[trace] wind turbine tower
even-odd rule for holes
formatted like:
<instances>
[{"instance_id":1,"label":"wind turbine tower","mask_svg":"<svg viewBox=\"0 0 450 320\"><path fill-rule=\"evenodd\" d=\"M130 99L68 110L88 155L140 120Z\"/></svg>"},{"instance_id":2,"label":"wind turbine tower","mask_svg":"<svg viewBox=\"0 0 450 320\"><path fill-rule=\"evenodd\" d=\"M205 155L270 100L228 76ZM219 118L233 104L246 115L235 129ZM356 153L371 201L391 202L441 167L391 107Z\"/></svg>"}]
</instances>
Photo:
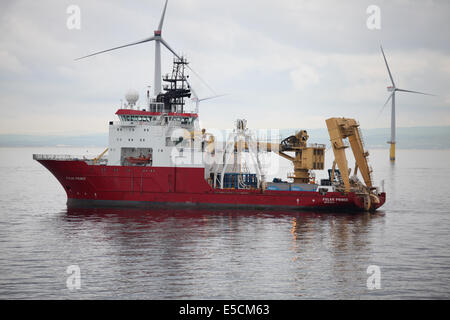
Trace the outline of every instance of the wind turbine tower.
<instances>
[{"instance_id":1,"label":"wind turbine tower","mask_svg":"<svg viewBox=\"0 0 450 320\"><path fill-rule=\"evenodd\" d=\"M396 123L395 96L396 92L404 92L420 94L425 95L429 95L433 96L434 95L425 93L397 88L394 82L390 69L383 50L382 45L381 50L387 69L392 85L386 89L391 93L388 98L383 107L385 107L390 99L391 101L391 139L387 143L391 145L390 148L390 160L395 162L395 155L396 133Z\"/></svg>"},{"instance_id":2,"label":"wind turbine tower","mask_svg":"<svg viewBox=\"0 0 450 320\"><path fill-rule=\"evenodd\" d=\"M158 27L158 29L154 31L154 36L139 41L124 45L105 50L98 52L76 59L77 60L83 59L89 57L103 53L127 47L148 42L155 41L155 58L154 81L154 95L156 96L162 92L162 87L161 83L162 79L161 74L161 44L167 48L173 55L180 59L181 59L179 55L174 51L162 37L162 31L168 0L166 0ZM192 68L188 67L190 70L196 74Z\"/></svg>"}]
</instances>

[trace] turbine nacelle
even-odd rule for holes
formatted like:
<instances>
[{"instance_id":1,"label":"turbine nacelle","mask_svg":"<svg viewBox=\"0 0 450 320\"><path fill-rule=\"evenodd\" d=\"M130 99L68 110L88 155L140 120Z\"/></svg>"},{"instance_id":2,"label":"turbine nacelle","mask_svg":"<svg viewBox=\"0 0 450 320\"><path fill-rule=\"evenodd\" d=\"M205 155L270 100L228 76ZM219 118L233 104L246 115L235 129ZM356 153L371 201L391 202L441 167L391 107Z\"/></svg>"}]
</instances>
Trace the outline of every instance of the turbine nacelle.
<instances>
[{"instance_id":1,"label":"turbine nacelle","mask_svg":"<svg viewBox=\"0 0 450 320\"><path fill-rule=\"evenodd\" d=\"M89 57L104 53L123 48L145 43L155 41L155 58L154 81L154 96L156 97L162 92L161 79L161 51L160 53L161 44L168 50L176 57L181 60L185 60L181 56L176 53L162 37L162 32L164 20L168 2L168 0L166 0L158 27L154 32L154 36L135 42L94 53L77 59L75 60L80 60ZM198 103L201 101L211 99L223 95L216 95L208 98L198 99L198 97L193 90L191 85L188 83L190 88L197 100L195 100L198 110ZM214 90L187 64L187 68L193 72L214 94L216 94Z\"/></svg>"},{"instance_id":2,"label":"turbine nacelle","mask_svg":"<svg viewBox=\"0 0 450 320\"><path fill-rule=\"evenodd\" d=\"M155 97L162 92L161 79L161 54L160 43L164 46L178 58L179 57L174 50L170 48L166 41L161 36L168 0L166 0L159 24L157 28L154 32L154 36L139 41L124 45L105 50L98 52L76 59L77 60L83 59L89 57L103 53L127 47L148 42L155 41L155 56L154 87L154 95Z\"/></svg>"},{"instance_id":3,"label":"turbine nacelle","mask_svg":"<svg viewBox=\"0 0 450 320\"><path fill-rule=\"evenodd\" d=\"M388 92L393 92L395 89L396 88L392 86L388 86L387 89Z\"/></svg>"}]
</instances>

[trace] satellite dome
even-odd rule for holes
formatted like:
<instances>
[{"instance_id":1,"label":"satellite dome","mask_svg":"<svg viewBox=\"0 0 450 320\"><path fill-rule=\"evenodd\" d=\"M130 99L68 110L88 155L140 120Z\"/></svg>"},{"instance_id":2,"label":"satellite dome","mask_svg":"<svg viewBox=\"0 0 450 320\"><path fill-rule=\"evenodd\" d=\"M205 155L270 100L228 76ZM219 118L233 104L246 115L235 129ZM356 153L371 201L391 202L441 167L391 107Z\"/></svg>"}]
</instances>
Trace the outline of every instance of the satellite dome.
<instances>
[{"instance_id":1,"label":"satellite dome","mask_svg":"<svg viewBox=\"0 0 450 320\"><path fill-rule=\"evenodd\" d=\"M139 98L139 93L135 90L129 90L125 96L125 98L127 101L130 107L136 106L135 105Z\"/></svg>"}]
</instances>

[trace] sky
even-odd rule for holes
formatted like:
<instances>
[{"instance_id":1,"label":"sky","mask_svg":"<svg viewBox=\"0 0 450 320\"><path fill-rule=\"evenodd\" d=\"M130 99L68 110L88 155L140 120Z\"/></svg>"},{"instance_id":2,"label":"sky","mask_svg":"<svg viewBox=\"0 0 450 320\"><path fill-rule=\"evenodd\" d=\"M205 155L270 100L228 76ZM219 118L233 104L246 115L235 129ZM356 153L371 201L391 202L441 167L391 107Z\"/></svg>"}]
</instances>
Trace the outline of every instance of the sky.
<instances>
[{"instance_id":1,"label":"sky","mask_svg":"<svg viewBox=\"0 0 450 320\"><path fill-rule=\"evenodd\" d=\"M228 95L200 103L201 126L208 128L232 128L236 119L247 119L249 128L324 128L326 118L343 116L357 119L363 128L385 128L390 126L390 104L382 108L388 96L389 78L380 49L382 44L396 84L399 88L436 94L431 96L402 93L397 94L397 127L450 126L450 43L448 33L450 29L450 0L394 0L384 1L342 0L245 0L169 0L162 36L175 51L186 56L192 68L212 87L212 91L191 73L191 83L201 99L218 93ZM86 134L106 132L128 90L135 89L141 93L140 103L145 103L145 91L153 83L154 46L152 42L118 50L79 61L74 59L94 52L140 40L153 35L161 15L165 0L39 0L1 0L0 8L0 134ZM66 23L73 15L66 10L74 4L80 9L80 29L69 29ZM367 22L374 13L366 11L373 4L380 9L380 29L368 29ZM171 72L172 54L162 48L162 73Z\"/></svg>"}]
</instances>

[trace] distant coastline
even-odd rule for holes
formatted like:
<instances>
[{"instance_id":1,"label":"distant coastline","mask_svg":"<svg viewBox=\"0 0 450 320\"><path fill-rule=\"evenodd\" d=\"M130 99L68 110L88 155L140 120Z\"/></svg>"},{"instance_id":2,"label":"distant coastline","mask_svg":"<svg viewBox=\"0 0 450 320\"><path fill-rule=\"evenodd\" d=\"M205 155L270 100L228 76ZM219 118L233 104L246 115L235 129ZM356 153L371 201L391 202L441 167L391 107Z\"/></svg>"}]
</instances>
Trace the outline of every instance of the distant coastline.
<instances>
[{"instance_id":1,"label":"distant coastline","mask_svg":"<svg viewBox=\"0 0 450 320\"><path fill-rule=\"evenodd\" d=\"M0 134L0 147L106 147L108 144L108 133L97 133L99 134L75 135L43 135L21 134ZM440 126L438 127L409 127L397 128L397 148L404 149L450 149L450 126ZM378 128L376 129L362 129L363 137L367 148L380 148L384 149L389 147L388 142L390 134L390 128ZM314 143L321 143L328 144L329 140L328 133L326 128L307 130L310 137L309 142ZM286 137L294 133L298 129L280 129L280 133L282 137Z\"/></svg>"}]
</instances>

